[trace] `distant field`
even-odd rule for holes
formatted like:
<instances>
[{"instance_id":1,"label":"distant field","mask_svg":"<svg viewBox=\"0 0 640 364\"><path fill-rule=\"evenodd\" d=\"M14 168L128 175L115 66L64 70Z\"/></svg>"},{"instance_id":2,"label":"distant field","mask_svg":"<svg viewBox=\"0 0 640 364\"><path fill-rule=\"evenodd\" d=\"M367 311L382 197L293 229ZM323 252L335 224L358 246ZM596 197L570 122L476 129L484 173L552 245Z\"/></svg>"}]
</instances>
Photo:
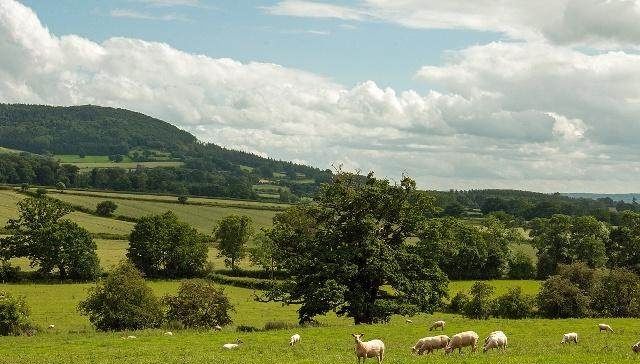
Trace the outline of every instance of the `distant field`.
<instances>
[{"instance_id":1,"label":"distant field","mask_svg":"<svg viewBox=\"0 0 640 364\"><path fill-rule=\"evenodd\" d=\"M494 296L501 295L507 292L510 288L517 287L521 287L523 292L523 293L533 295L537 294L540 288L541 281L529 280L494 280L486 282L495 287ZM476 281L452 281L449 286L450 292L450 297L452 297L458 292L462 291L467 292Z\"/></svg>"},{"instance_id":2,"label":"distant field","mask_svg":"<svg viewBox=\"0 0 640 364\"><path fill-rule=\"evenodd\" d=\"M110 161L108 156L104 155L89 155L82 157L78 155L56 155L53 157L62 163L74 164L95 163L114 163ZM123 158L123 162L133 162L128 156L124 155Z\"/></svg>"},{"instance_id":3,"label":"distant field","mask_svg":"<svg viewBox=\"0 0 640 364\"><path fill-rule=\"evenodd\" d=\"M15 153L20 153L21 151L8 148L2 147L0 147L0 154Z\"/></svg>"},{"instance_id":4,"label":"distant field","mask_svg":"<svg viewBox=\"0 0 640 364\"><path fill-rule=\"evenodd\" d=\"M128 235L133 227L133 223L95 216L78 212L73 212L67 216L92 233L104 233L120 235ZM9 218L17 218L17 202L25 197L12 190L0 190L0 226L4 226Z\"/></svg>"},{"instance_id":5,"label":"distant field","mask_svg":"<svg viewBox=\"0 0 640 364\"><path fill-rule=\"evenodd\" d=\"M108 156L86 156L82 158L78 155L55 155L54 158L65 164L74 164L82 170L86 170L96 168L108 168L117 167L127 169L132 169L136 168L140 165L148 168L161 167L177 167L182 165L185 163L178 161L162 161L140 162L132 161L129 157L125 155L122 162L116 163L109 160Z\"/></svg>"},{"instance_id":6,"label":"distant field","mask_svg":"<svg viewBox=\"0 0 640 364\"><path fill-rule=\"evenodd\" d=\"M233 214L237 214L249 216L257 228L271 226L272 220L276 213L275 211L233 207L213 206L185 205L159 201L143 201L120 199L114 200L118 206L115 215L122 215L136 218L152 214L157 214L172 210L180 220L187 222L199 230L204 233L210 234L216 222L226 216ZM107 198L88 195L74 195L62 193L51 193L51 196L78 206L82 206L89 209L94 210L99 202L106 200Z\"/></svg>"}]
</instances>

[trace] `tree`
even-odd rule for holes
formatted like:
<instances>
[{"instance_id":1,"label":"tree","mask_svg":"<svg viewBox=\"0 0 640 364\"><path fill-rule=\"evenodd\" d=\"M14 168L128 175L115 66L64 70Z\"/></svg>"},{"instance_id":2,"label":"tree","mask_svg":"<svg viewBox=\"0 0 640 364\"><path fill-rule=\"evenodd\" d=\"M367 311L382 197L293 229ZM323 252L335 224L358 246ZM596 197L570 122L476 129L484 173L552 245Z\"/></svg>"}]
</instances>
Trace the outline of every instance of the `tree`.
<instances>
[{"instance_id":1,"label":"tree","mask_svg":"<svg viewBox=\"0 0 640 364\"><path fill-rule=\"evenodd\" d=\"M595 274L594 284L591 289L591 307L594 313L604 317L630 317L635 316L639 313L633 311L632 305L640 298L640 279L636 274L626 269L614 269L600 271Z\"/></svg>"},{"instance_id":2,"label":"tree","mask_svg":"<svg viewBox=\"0 0 640 364\"><path fill-rule=\"evenodd\" d=\"M96 213L101 216L111 217L113 214L116 210L118 206L115 202L109 200L105 200L97 204L96 209Z\"/></svg>"},{"instance_id":3,"label":"tree","mask_svg":"<svg viewBox=\"0 0 640 364\"><path fill-rule=\"evenodd\" d=\"M640 274L640 214L629 211L624 211L620 217L620 221L617 227L613 228L610 233L610 237L607 248L608 260L609 267L623 267L628 268Z\"/></svg>"},{"instance_id":4,"label":"tree","mask_svg":"<svg viewBox=\"0 0 640 364\"><path fill-rule=\"evenodd\" d=\"M35 328L30 319L30 310L23 297L16 297L4 291L0 291L0 335L3 336L27 334L30 335Z\"/></svg>"},{"instance_id":5,"label":"tree","mask_svg":"<svg viewBox=\"0 0 640 364\"><path fill-rule=\"evenodd\" d=\"M188 328L212 328L218 325L223 326L231 323L230 311L233 311L233 306L225 294L223 288L218 288L213 284L201 279L193 279L182 282L176 296L166 296L165 301L169 308L166 316L168 320L178 322Z\"/></svg>"},{"instance_id":6,"label":"tree","mask_svg":"<svg viewBox=\"0 0 640 364\"><path fill-rule=\"evenodd\" d=\"M310 322L316 316L334 310L338 315L351 317L357 325L385 321L393 314L409 314L417 311L430 312L439 304L447 289L447 281L434 260L425 259L426 255L419 252L420 246L405 243L409 237L414 236L423 221L437 213L433 198L416 190L415 182L406 176L398 185L391 185L388 180L376 179L372 173L365 177L341 172L335 176L333 183L323 185L313 203L296 205L277 215L269 235L278 249L280 266L288 273L289 279L281 282L260 299L300 304L299 319L301 323ZM394 292L392 297L381 288L387 284Z\"/></svg>"},{"instance_id":7,"label":"tree","mask_svg":"<svg viewBox=\"0 0 640 364\"><path fill-rule=\"evenodd\" d=\"M113 155L109 155L109 160L115 163L119 163L123 161L124 160L124 156L120 154L115 154Z\"/></svg>"},{"instance_id":8,"label":"tree","mask_svg":"<svg viewBox=\"0 0 640 364\"><path fill-rule=\"evenodd\" d=\"M183 194L183 195L178 196L178 202L182 204L186 204L188 200L188 196Z\"/></svg>"},{"instance_id":9,"label":"tree","mask_svg":"<svg viewBox=\"0 0 640 364\"><path fill-rule=\"evenodd\" d=\"M89 321L99 330L103 331L114 330L136 330L156 327L160 325L163 319L163 312L161 302L154 294L151 288L147 285L140 272L129 261L123 261L111 270L106 279L89 289L88 297L77 305L80 313L89 317Z\"/></svg>"},{"instance_id":10,"label":"tree","mask_svg":"<svg viewBox=\"0 0 640 364\"><path fill-rule=\"evenodd\" d=\"M146 275L152 277L169 277L174 278L195 276L202 272L207 258L208 249L205 237L186 223L180 222L175 214L170 212L158 215L153 215L140 218L133 229L129 239L130 243L126 256L132 261L134 265Z\"/></svg>"},{"instance_id":11,"label":"tree","mask_svg":"<svg viewBox=\"0 0 640 364\"><path fill-rule=\"evenodd\" d=\"M560 276L552 276L543 282L537 297L537 301L540 314L544 317L549 318L563 318L584 317L589 315L589 297L584 294L579 287L570 281Z\"/></svg>"},{"instance_id":12,"label":"tree","mask_svg":"<svg viewBox=\"0 0 640 364\"><path fill-rule=\"evenodd\" d=\"M252 233L251 219L247 216L229 215L218 222L213 232L213 235L218 244L220 255L226 257L225 264L229 265L232 269L236 269L236 262L242 259L246 254L246 245Z\"/></svg>"},{"instance_id":13,"label":"tree","mask_svg":"<svg viewBox=\"0 0 640 364\"><path fill-rule=\"evenodd\" d=\"M531 257L523 251L516 251L510 255L509 260L509 267L508 278L511 279L519 279L517 280L531 279L535 278L536 272L536 268Z\"/></svg>"},{"instance_id":14,"label":"tree","mask_svg":"<svg viewBox=\"0 0 640 364\"><path fill-rule=\"evenodd\" d=\"M6 227L13 235L0 239L0 249L4 258L25 257L29 258L32 267L38 266L40 272L48 274L57 269L60 279L88 280L95 279L100 273L99 262L96 252L97 247L88 231L71 221L61 218L72 210L70 206L58 200L45 197L23 199L18 204L19 218L9 220Z\"/></svg>"},{"instance_id":15,"label":"tree","mask_svg":"<svg viewBox=\"0 0 640 364\"><path fill-rule=\"evenodd\" d=\"M56 188L61 192L65 190L66 188L65 184L61 181L56 183Z\"/></svg>"},{"instance_id":16,"label":"tree","mask_svg":"<svg viewBox=\"0 0 640 364\"><path fill-rule=\"evenodd\" d=\"M484 282L478 281L473 284L469 291L470 298L463 308L463 315L470 318L477 319L488 319L491 313L492 305L491 296L495 290L494 287Z\"/></svg>"},{"instance_id":17,"label":"tree","mask_svg":"<svg viewBox=\"0 0 640 364\"><path fill-rule=\"evenodd\" d=\"M269 232L265 230L262 230L256 234L253 239L253 247L249 250L250 258L253 264L261 267L270 274L271 278L274 279L274 274L279 268L278 260L279 256L276 243L269 237Z\"/></svg>"},{"instance_id":18,"label":"tree","mask_svg":"<svg viewBox=\"0 0 640 364\"><path fill-rule=\"evenodd\" d=\"M518 319L526 318L533 315L534 297L524 294L523 293L521 287L514 287L504 294L495 299L492 312L493 316L501 318Z\"/></svg>"}]
</instances>

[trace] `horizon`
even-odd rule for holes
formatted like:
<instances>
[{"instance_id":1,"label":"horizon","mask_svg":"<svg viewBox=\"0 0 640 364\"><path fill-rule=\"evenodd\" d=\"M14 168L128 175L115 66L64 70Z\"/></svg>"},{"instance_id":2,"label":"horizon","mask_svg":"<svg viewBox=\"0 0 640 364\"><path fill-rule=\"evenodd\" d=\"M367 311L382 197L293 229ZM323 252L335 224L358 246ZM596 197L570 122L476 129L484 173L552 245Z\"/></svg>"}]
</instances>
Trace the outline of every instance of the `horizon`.
<instances>
[{"instance_id":1,"label":"horizon","mask_svg":"<svg viewBox=\"0 0 640 364\"><path fill-rule=\"evenodd\" d=\"M325 169L339 163L349 170L373 171L394 181L404 173L414 177L422 190L514 189L550 193L636 194L639 189L640 81L638 75L640 8L629 2L567 1L549 2L546 9L516 2L507 7L489 1L475 7L463 2L406 1L401 8L388 1L292 1L216 2L192 0L122 0L106 2L51 2L0 0L0 102L60 105L90 104L128 109L167 121L202 140L229 148Z\"/></svg>"}]
</instances>

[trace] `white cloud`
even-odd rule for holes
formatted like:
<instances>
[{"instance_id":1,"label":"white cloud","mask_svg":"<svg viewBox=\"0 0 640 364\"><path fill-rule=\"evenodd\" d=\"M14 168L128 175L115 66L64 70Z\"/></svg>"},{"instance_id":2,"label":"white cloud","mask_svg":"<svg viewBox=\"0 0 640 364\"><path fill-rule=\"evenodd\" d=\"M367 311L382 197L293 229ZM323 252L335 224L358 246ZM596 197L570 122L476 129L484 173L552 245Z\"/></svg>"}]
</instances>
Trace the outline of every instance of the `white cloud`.
<instances>
[{"instance_id":1,"label":"white cloud","mask_svg":"<svg viewBox=\"0 0 640 364\"><path fill-rule=\"evenodd\" d=\"M136 0L139 2L154 6L170 7L177 6L183 6L198 7L202 6L199 0Z\"/></svg>"},{"instance_id":2,"label":"white cloud","mask_svg":"<svg viewBox=\"0 0 640 364\"><path fill-rule=\"evenodd\" d=\"M75 35L57 36L49 32L30 9L13 0L0 0L0 102L40 103L66 105L88 103L133 109L168 121L196 134L199 138L277 158L303 160L325 169L335 161L366 172L371 169L395 179L404 171L417 178L421 186L433 188L506 187L550 191L600 191L619 192L637 190L640 167L640 102L640 66L640 56L619 51L588 55L575 50L537 42L490 43L450 53L442 66L424 66L416 76L439 89L422 94L414 91L400 92L366 80L351 89L315 74L266 63L243 63L182 52L168 45L129 38L111 38L99 44Z\"/></svg>"},{"instance_id":3,"label":"white cloud","mask_svg":"<svg viewBox=\"0 0 640 364\"><path fill-rule=\"evenodd\" d=\"M640 0L473 0L363 0L353 6L337 6L321 2L298 0L284 0L269 8L270 14L302 17L333 18L362 21L380 21L398 24L409 28L428 29L466 29L501 33L513 39L522 40L546 40L559 44L584 45L600 48L636 47L640 45Z\"/></svg>"},{"instance_id":4,"label":"white cloud","mask_svg":"<svg viewBox=\"0 0 640 364\"><path fill-rule=\"evenodd\" d=\"M184 16L177 14L168 14L158 15L147 13L129 9L114 9L110 11L110 16L118 18L125 18L136 19L149 20L172 21L178 20L182 21L186 21L189 19Z\"/></svg>"}]
</instances>

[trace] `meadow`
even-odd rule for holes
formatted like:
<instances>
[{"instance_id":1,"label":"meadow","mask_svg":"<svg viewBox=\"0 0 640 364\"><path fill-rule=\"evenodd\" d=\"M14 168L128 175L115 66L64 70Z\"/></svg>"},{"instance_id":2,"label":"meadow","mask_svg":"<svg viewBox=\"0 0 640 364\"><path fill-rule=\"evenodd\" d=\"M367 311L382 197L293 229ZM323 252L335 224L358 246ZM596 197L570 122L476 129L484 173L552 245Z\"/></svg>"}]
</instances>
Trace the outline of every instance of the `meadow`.
<instances>
[{"instance_id":1,"label":"meadow","mask_svg":"<svg viewBox=\"0 0 640 364\"><path fill-rule=\"evenodd\" d=\"M183 165L184 163L180 161L160 161L138 162L133 161L127 156L123 156L123 161L117 163L110 161L108 156L104 155L94 156L85 156L82 158L78 155L56 155L53 157L63 164L71 164L77 166L82 171L88 171L94 168L110 168L117 167L127 169L134 169L141 165L148 168L161 167L177 167Z\"/></svg>"}]
</instances>

